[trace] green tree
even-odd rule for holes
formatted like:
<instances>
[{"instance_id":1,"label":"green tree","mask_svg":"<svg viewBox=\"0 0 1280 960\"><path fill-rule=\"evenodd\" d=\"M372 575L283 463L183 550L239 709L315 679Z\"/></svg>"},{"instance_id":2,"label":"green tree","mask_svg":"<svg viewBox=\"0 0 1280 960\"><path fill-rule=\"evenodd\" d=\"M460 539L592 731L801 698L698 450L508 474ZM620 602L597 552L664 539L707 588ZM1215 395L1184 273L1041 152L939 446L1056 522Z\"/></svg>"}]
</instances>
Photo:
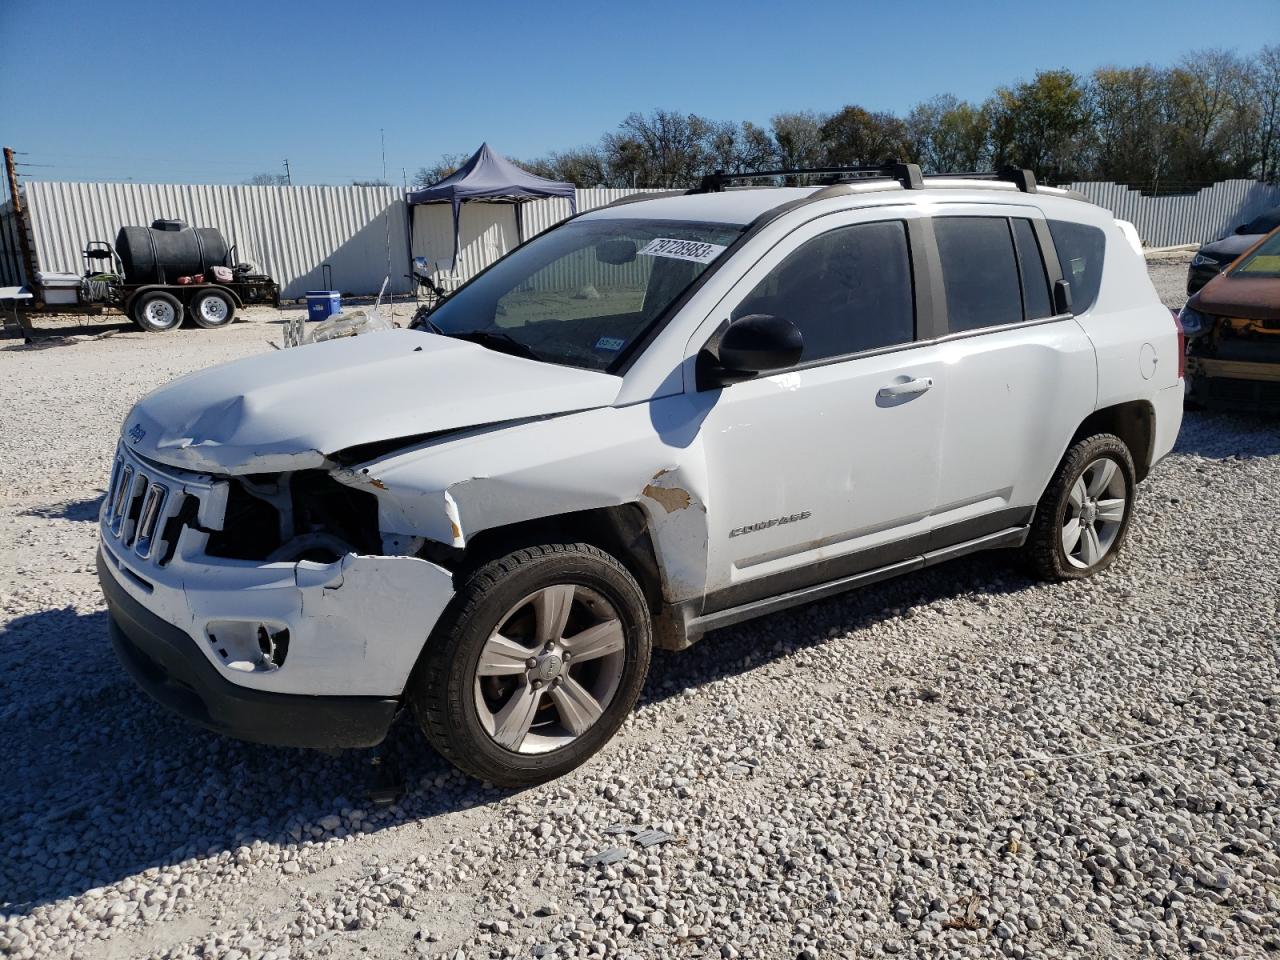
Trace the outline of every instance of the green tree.
<instances>
[{"instance_id":1,"label":"green tree","mask_svg":"<svg viewBox=\"0 0 1280 960\"><path fill-rule=\"evenodd\" d=\"M982 109L945 93L918 104L909 113L905 122L910 146L908 155L921 165L925 172L934 173L976 170L985 166L988 140L987 119Z\"/></svg>"},{"instance_id":2,"label":"green tree","mask_svg":"<svg viewBox=\"0 0 1280 960\"><path fill-rule=\"evenodd\" d=\"M1080 166L1090 130L1090 117L1084 89L1076 75L1067 70L1050 70L1037 73L1032 81L998 89L983 107L990 130L992 162L997 167L1010 166L1032 169L1038 178L1048 181L1070 179Z\"/></svg>"},{"instance_id":3,"label":"green tree","mask_svg":"<svg viewBox=\"0 0 1280 960\"><path fill-rule=\"evenodd\" d=\"M1090 175L1098 179L1132 183L1157 180L1167 173L1168 160L1164 148L1166 134L1165 105L1168 94L1167 72L1149 65L1129 68L1104 67L1095 71L1088 84L1087 95L1092 124Z\"/></svg>"},{"instance_id":4,"label":"green tree","mask_svg":"<svg viewBox=\"0 0 1280 960\"><path fill-rule=\"evenodd\" d=\"M890 113L869 111L859 106L850 104L828 119L820 127L829 162L840 165L871 165L890 160L907 158L912 150L905 123Z\"/></svg>"}]
</instances>

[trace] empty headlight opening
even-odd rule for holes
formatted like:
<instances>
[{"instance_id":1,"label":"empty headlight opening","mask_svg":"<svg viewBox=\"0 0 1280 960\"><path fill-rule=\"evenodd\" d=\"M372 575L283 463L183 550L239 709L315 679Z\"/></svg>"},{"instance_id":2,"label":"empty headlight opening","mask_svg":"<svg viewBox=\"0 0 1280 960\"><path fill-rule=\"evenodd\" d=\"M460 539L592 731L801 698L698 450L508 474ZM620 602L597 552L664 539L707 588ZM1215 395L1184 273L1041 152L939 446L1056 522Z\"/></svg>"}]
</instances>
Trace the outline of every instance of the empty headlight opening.
<instances>
[{"instance_id":1,"label":"empty headlight opening","mask_svg":"<svg viewBox=\"0 0 1280 960\"><path fill-rule=\"evenodd\" d=\"M342 484L320 469L269 475L259 475L231 478L223 530L210 534L206 550L213 557L270 562L294 562L302 560L330 563L349 553L376 553L380 551L376 496Z\"/></svg>"}]
</instances>

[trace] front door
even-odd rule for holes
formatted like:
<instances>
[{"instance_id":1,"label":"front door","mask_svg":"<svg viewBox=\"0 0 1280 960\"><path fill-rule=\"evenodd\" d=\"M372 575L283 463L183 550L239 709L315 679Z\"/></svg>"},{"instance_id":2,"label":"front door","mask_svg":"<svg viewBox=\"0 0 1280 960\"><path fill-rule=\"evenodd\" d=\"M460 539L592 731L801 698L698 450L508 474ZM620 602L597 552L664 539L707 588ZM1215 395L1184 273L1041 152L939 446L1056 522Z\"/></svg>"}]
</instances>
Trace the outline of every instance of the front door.
<instances>
[{"instance_id":1,"label":"front door","mask_svg":"<svg viewBox=\"0 0 1280 960\"><path fill-rule=\"evenodd\" d=\"M945 386L936 345L916 344L916 311L908 213L891 220L866 221L856 213L822 218L796 230L749 271L722 304L711 323L763 312L785 317L801 328L805 350L795 369L722 388L700 431L707 458L709 556L707 613L918 556L923 550L937 493L939 444Z\"/></svg>"}]
</instances>

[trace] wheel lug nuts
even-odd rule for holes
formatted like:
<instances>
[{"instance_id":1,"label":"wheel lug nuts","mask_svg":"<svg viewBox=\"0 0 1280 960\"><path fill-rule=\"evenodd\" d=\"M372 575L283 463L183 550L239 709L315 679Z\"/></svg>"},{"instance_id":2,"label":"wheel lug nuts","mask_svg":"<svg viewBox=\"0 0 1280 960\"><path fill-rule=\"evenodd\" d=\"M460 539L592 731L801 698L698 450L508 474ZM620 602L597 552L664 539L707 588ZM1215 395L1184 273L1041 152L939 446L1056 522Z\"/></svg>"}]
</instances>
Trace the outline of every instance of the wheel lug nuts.
<instances>
[{"instance_id":1,"label":"wheel lug nuts","mask_svg":"<svg viewBox=\"0 0 1280 960\"><path fill-rule=\"evenodd\" d=\"M541 680L534 680L531 685L534 690L538 690L542 688L543 684Z\"/></svg>"},{"instance_id":2,"label":"wheel lug nuts","mask_svg":"<svg viewBox=\"0 0 1280 960\"><path fill-rule=\"evenodd\" d=\"M533 669L537 666L538 660L532 657L526 660L526 667L529 669Z\"/></svg>"}]
</instances>

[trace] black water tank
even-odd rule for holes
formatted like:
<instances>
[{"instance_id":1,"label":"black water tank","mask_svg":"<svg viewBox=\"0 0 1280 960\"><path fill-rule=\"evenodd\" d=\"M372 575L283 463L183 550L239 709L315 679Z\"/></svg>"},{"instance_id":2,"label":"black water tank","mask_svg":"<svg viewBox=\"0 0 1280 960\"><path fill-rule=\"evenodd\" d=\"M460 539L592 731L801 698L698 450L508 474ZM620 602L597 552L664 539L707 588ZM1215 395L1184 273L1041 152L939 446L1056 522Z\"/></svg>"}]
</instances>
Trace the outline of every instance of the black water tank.
<instances>
[{"instance_id":1,"label":"black water tank","mask_svg":"<svg viewBox=\"0 0 1280 960\"><path fill-rule=\"evenodd\" d=\"M157 220L149 227L127 226L120 229L115 242L115 248L123 264L126 283L174 283L179 276L207 273L211 265L227 265L228 245L217 228L191 228L180 221Z\"/></svg>"}]
</instances>

